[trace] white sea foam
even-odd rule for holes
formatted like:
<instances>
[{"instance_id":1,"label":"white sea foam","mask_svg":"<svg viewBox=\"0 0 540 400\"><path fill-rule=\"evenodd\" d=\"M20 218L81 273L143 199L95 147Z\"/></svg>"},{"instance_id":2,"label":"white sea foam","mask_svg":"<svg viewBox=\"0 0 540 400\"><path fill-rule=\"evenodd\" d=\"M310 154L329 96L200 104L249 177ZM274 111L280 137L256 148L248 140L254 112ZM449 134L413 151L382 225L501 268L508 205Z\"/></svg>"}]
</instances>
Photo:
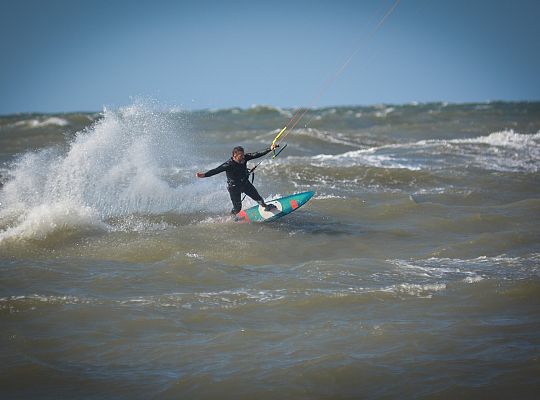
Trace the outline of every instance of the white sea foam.
<instances>
[{"instance_id":1,"label":"white sea foam","mask_svg":"<svg viewBox=\"0 0 540 400\"><path fill-rule=\"evenodd\" d=\"M192 253L188 252L184 254L189 258L201 259L204 258L200 255L196 253Z\"/></svg>"},{"instance_id":2,"label":"white sea foam","mask_svg":"<svg viewBox=\"0 0 540 400\"><path fill-rule=\"evenodd\" d=\"M0 298L0 305L4 306L5 303L14 303L36 302L52 304L88 304L95 303L95 301L91 299L74 296L66 295L61 296L57 295L50 295L32 294L30 295L26 295L12 296Z\"/></svg>"},{"instance_id":3,"label":"white sea foam","mask_svg":"<svg viewBox=\"0 0 540 400\"><path fill-rule=\"evenodd\" d=\"M421 166L414 165L411 161L396 155L388 154L374 154L377 150L373 148L371 149L364 149L352 151L336 155L332 155L322 154L311 157L312 165L324 166L325 167L331 166L338 167L350 167L360 165L393 169L399 169L420 170Z\"/></svg>"},{"instance_id":4,"label":"white sea foam","mask_svg":"<svg viewBox=\"0 0 540 400\"><path fill-rule=\"evenodd\" d=\"M32 128L38 128L52 125L61 127L69 125L69 123L67 120L57 117L50 117L42 120L34 119L19 121L13 124L13 126L20 126Z\"/></svg>"},{"instance_id":5,"label":"white sea foam","mask_svg":"<svg viewBox=\"0 0 540 400\"><path fill-rule=\"evenodd\" d=\"M417 142L418 145L447 144L460 144L464 143L479 144L485 144L498 147L503 147L517 149L527 149L531 147L538 147L540 144L540 132L533 134L523 134L517 133L512 130L501 131L492 133L487 136L483 136L463 139L439 140L425 140Z\"/></svg>"},{"instance_id":6,"label":"white sea foam","mask_svg":"<svg viewBox=\"0 0 540 400\"><path fill-rule=\"evenodd\" d=\"M392 107L387 107L383 109L383 110L375 112L375 116L379 118L384 118L386 117L396 109Z\"/></svg>"},{"instance_id":7,"label":"white sea foam","mask_svg":"<svg viewBox=\"0 0 540 400\"><path fill-rule=\"evenodd\" d=\"M198 224L203 225L226 224L230 224L235 223L234 219L230 216L220 215L216 216L209 216L205 218L201 221L196 223Z\"/></svg>"},{"instance_id":8,"label":"white sea foam","mask_svg":"<svg viewBox=\"0 0 540 400\"><path fill-rule=\"evenodd\" d=\"M9 178L0 191L0 221L1 225L0 240L12 237L25 238L41 238L54 231L68 227L93 226L102 229L107 218L136 214L152 214L168 212L193 212L215 208L214 204L227 204L226 194L208 182L195 180L192 173L193 165L197 164L197 156L183 126L178 120L178 116L156 111L149 104L137 103L132 106L113 111L105 111L102 118L91 127L78 133L66 152L52 148L24 154L9 169ZM186 181L183 185L178 186L167 180L162 171L170 171L173 165L183 171L189 171L189 176L175 181Z\"/></svg>"},{"instance_id":9,"label":"white sea foam","mask_svg":"<svg viewBox=\"0 0 540 400\"><path fill-rule=\"evenodd\" d=\"M409 296L421 298L431 298L434 293L446 290L448 286L444 283L421 284L407 283L401 283L378 288L366 287L328 288L291 289L273 289L239 288L210 292L173 293L157 296L137 297L119 301L123 305L149 306L156 307L171 307L203 310L214 309L231 309L251 304L265 304L283 300L294 301L303 301L312 298L343 298L361 296L376 293L387 293L399 296Z\"/></svg>"},{"instance_id":10,"label":"white sea foam","mask_svg":"<svg viewBox=\"0 0 540 400\"><path fill-rule=\"evenodd\" d=\"M16 224L0 232L0 243L5 240L12 239L34 239L38 240L43 239L52 233L68 229L87 230L107 230L108 226L100 219L98 214L93 209L77 204L74 205L67 202L60 202L52 204L45 204L31 208L19 217Z\"/></svg>"},{"instance_id":11,"label":"white sea foam","mask_svg":"<svg viewBox=\"0 0 540 400\"><path fill-rule=\"evenodd\" d=\"M158 296L141 296L119 301L118 302L123 305L182 308L204 310L217 308L222 309L229 309L239 307L247 304L260 303L267 303L283 299L286 295L286 290L279 289L275 290L265 290L239 288L212 292L174 293L165 294Z\"/></svg>"},{"instance_id":12,"label":"white sea foam","mask_svg":"<svg viewBox=\"0 0 540 400\"><path fill-rule=\"evenodd\" d=\"M508 172L538 172L540 168L540 132L535 134L522 134L509 130L475 138L442 140L422 140L417 142L386 145L350 151L339 154L320 154L308 157L289 157L288 162L299 163L308 163L315 166L326 167L342 167L365 166L394 169L407 169L415 171L425 169L437 169L469 165L484 169Z\"/></svg>"},{"instance_id":13,"label":"white sea foam","mask_svg":"<svg viewBox=\"0 0 540 400\"><path fill-rule=\"evenodd\" d=\"M538 172L540 168L540 132L533 134L523 134L517 133L512 130L505 130L474 138L443 140L427 140L416 142L417 146L424 147L442 155L450 154L460 156L465 163L484 169L506 172Z\"/></svg>"},{"instance_id":14,"label":"white sea foam","mask_svg":"<svg viewBox=\"0 0 540 400\"><path fill-rule=\"evenodd\" d=\"M346 197L332 194L326 194L322 195L317 195L313 198L318 200L337 199L346 199Z\"/></svg>"},{"instance_id":15,"label":"white sea foam","mask_svg":"<svg viewBox=\"0 0 540 400\"><path fill-rule=\"evenodd\" d=\"M465 278L463 281L467 283L474 283L479 282L485 279L483 277L478 275L473 275L475 276L470 276Z\"/></svg>"},{"instance_id":16,"label":"white sea foam","mask_svg":"<svg viewBox=\"0 0 540 400\"><path fill-rule=\"evenodd\" d=\"M434 292L442 291L446 289L447 285L444 283L422 284L404 283L392 286L390 291L397 293L401 293L422 298L431 298Z\"/></svg>"},{"instance_id":17,"label":"white sea foam","mask_svg":"<svg viewBox=\"0 0 540 400\"><path fill-rule=\"evenodd\" d=\"M416 260L386 260L390 264L395 265L398 271L405 276L433 279L450 281L461 280L468 283L473 283L487 278L520 279L535 277L540 277L540 254L533 253L528 255L512 257L503 255L491 257L483 256L471 259L447 258L440 258L434 257L426 259Z\"/></svg>"}]
</instances>

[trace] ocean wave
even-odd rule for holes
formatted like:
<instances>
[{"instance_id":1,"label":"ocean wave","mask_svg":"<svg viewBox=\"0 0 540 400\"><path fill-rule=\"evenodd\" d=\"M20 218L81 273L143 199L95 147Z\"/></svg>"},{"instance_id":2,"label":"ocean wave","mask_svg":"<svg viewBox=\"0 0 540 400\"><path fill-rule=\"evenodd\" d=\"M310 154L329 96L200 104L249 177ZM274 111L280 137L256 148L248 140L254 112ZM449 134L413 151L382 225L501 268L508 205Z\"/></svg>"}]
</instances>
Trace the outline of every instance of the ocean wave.
<instances>
[{"instance_id":1,"label":"ocean wave","mask_svg":"<svg viewBox=\"0 0 540 400\"><path fill-rule=\"evenodd\" d=\"M540 132L533 134L525 134L517 133L512 130L506 130L479 137L462 139L440 140L431 140L419 141L415 145L428 149L441 156L458 156L466 164L483 169L504 172L538 172L540 168Z\"/></svg>"},{"instance_id":2,"label":"ocean wave","mask_svg":"<svg viewBox=\"0 0 540 400\"><path fill-rule=\"evenodd\" d=\"M540 146L540 132L533 134L522 134L518 133L513 130L502 130L504 131L494 132L486 136L462 139L440 140L425 140L417 142L418 145L462 144L485 144L491 146L515 149L523 150L526 149L534 149L538 151L538 147ZM538 156L537 151L534 155Z\"/></svg>"},{"instance_id":3,"label":"ocean wave","mask_svg":"<svg viewBox=\"0 0 540 400\"><path fill-rule=\"evenodd\" d=\"M266 105L258 105L254 104L249 108L245 111L249 114L276 114L290 118L292 115L290 111L278 107Z\"/></svg>"},{"instance_id":4,"label":"ocean wave","mask_svg":"<svg viewBox=\"0 0 540 400\"><path fill-rule=\"evenodd\" d=\"M294 134L296 139L297 136L300 140L304 139L314 139L323 143L327 143L336 144L353 147L360 147L360 144L353 140L352 140L351 136L340 132L321 130L313 128L307 128L303 129L297 129Z\"/></svg>"},{"instance_id":5,"label":"ocean wave","mask_svg":"<svg viewBox=\"0 0 540 400\"><path fill-rule=\"evenodd\" d=\"M333 194L325 194L323 195L318 195L314 196L314 199L321 200L327 200L342 199L342 200L346 199L346 197Z\"/></svg>"},{"instance_id":6,"label":"ocean wave","mask_svg":"<svg viewBox=\"0 0 540 400\"><path fill-rule=\"evenodd\" d=\"M412 161L406 158L397 156L392 154L376 154L378 149L387 148L387 146L355 150L339 154L319 154L311 156L290 156L284 159L276 160L273 164L282 165L292 164L297 165L307 165L328 168L347 168L361 166L395 169L408 169L412 171L417 171L423 168L421 165L414 165Z\"/></svg>"},{"instance_id":7,"label":"ocean wave","mask_svg":"<svg viewBox=\"0 0 540 400\"><path fill-rule=\"evenodd\" d=\"M463 279L464 282L470 284L479 282L485 279L484 277L477 275L473 275L475 276L469 276Z\"/></svg>"},{"instance_id":8,"label":"ocean wave","mask_svg":"<svg viewBox=\"0 0 540 400\"><path fill-rule=\"evenodd\" d=\"M8 177L0 191L0 218L13 220L16 216L16 224L2 224L1 238L43 238L56 231L85 226L104 228L106 219L135 214L158 214L172 211L187 212L214 209L216 202L225 206L226 192L217 189L209 182L195 182L192 173L193 166L199 163L191 141L177 116L155 111L151 104L137 103L131 106L115 110L108 110L91 126L77 133L66 149L60 148L48 148L35 152L27 152L9 166ZM173 180L166 175L173 165L180 171L190 175L189 179L175 176Z\"/></svg>"},{"instance_id":9,"label":"ocean wave","mask_svg":"<svg viewBox=\"0 0 540 400\"><path fill-rule=\"evenodd\" d=\"M443 283L421 284L405 283L400 284L391 286L387 290L394 293L401 294L405 294L416 297L423 298L432 298L433 294L436 292L442 291L447 289L447 285Z\"/></svg>"},{"instance_id":10,"label":"ocean wave","mask_svg":"<svg viewBox=\"0 0 540 400\"><path fill-rule=\"evenodd\" d=\"M461 168L468 165L488 170L494 170L504 172L537 172L540 168L540 132L535 134L521 134L510 130L493 133L487 136L464 139L440 140L424 140L408 143L401 143L378 146L350 151L338 154L319 154L311 156L297 156L289 157L283 163L307 164L322 167L338 167L345 168L357 166L367 166L392 169L407 169L413 171L425 169L437 170L451 168Z\"/></svg>"},{"instance_id":11,"label":"ocean wave","mask_svg":"<svg viewBox=\"0 0 540 400\"><path fill-rule=\"evenodd\" d=\"M36 294L12 296L0 298L0 309L8 309L12 312L36 310L40 304L53 305L88 304L108 304L116 306L135 307L175 308L193 310L236 309L240 307L262 305L285 302L291 307L309 308L338 301L353 302L364 301L375 296L379 299L381 295L403 299L407 297L428 299L440 292L457 287L461 284L474 285L480 282L492 279L499 281L520 281L527 279L540 277L540 252L519 256L484 256L468 259L430 257L426 259L405 260L397 259L387 260L376 266L365 265L363 260L351 259L329 262L321 261L302 264L287 269L288 274L282 278L295 283L298 278L306 284L302 287L294 284L280 283L277 288L259 287L240 287L211 291L192 291L114 298L97 298L68 295L54 295ZM197 253L185 252L184 257L206 262L204 257Z\"/></svg>"},{"instance_id":12,"label":"ocean wave","mask_svg":"<svg viewBox=\"0 0 540 400\"><path fill-rule=\"evenodd\" d=\"M20 313L40 311L43 306L65 306L97 304L101 302L95 299L86 298L70 295L56 295L34 294L28 295L19 295L4 297L0 298L0 310L5 310L11 314Z\"/></svg>"},{"instance_id":13,"label":"ocean wave","mask_svg":"<svg viewBox=\"0 0 540 400\"><path fill-rule=\"evenodd\" d=\"M316 163L320 163L321 166L326 166L333 165L341 167L349 167L359 165L383 168L396 169L408 169L414 171L422 169L421 165L417 165L409 159L395 155L387 154L373 154L374 149L369 149L367 150L356 150L337 155L330 155L322 154L311 157L312 161Z\"/></svg>"},{"instance_id":14,"label":"ocean wave","mask_svg":"<svg viewBox=\"0 0 540 400\"><path fill-rule=\"evenodd\" d=\"M313 288L297 289L278 289L238 288L204 292L184 292L166 293L159 295L138 296L115 299L106 299L68 295L50 295L38 294L11 296L0 298L0 309L8 310L12 313L38 310L41 305L54 305L59 306L89 304L95 305L102 304L108 304L112 306L129 307L174 308L198 311L219 309L224 310L257 305L266 305L279 302L287 302L289 306L302 307L313 307L329 301L355 301L360 298L383 294L400 297L407 296L419 298L431 298L435 293L446 289L446 284L442 283L422 284L404 283L379 287Z\"/></svg>"},{"instance_id":15,"label":"ocean wave","mask_svg":"<svg viewBox=\"0 0 540 400\"><path fill-rule=\"evenodd\" d=\"M434 178L428 171L403 169L391 169L376 167L369 167L357 166L345 168L338 167L308 166L286 171L288 182L300 191L314 189L321 195L337 196L348 198L352 194L355 198L360 192L379 192L383 190L387 193L399 193L404 190L414 191L421 187L434 184ZM266 170L268 174L277 175L288 167L281 167Z\"/></svg>"},{"instance_id":16,"label":"ocean wave","mask_svg":"<svg viewBox=\"0 0 540 400\"><path fill-rule=\"evenodd\" d=\"M387 262L397 267L397 269L406 275L440 280L443 279L450 281L462 280L468 283L473 283L485 279L505 279L517 280L540 277L540 253L533 253L528 255L511 257L507 255L491 256L481 256L473 259L441 258L436 257L420 260L388 260Z\"/></svg>"},{"instance_id":17,"label":"ocean wave","mask_svg":"<svg viewBox=\"0 0 540 400\"><path fill-rule=\"evenodd\" d=\"M55 126L64 127L71 124L68 120L62 118L56 117L50 117L43 119L32 119L17 121L10 126L16 127L39 128L49 126Z\"/></svg>"},{"instance_id":18,"label":"ocean wave","mask_svg":"<svg viewBox=\"0 0 540 400\"><path fill-rule=\"evenodd\" d=\"M380 110L375 112L375 117L380 118L384 118L395 111L395 108L393 107L384 107Z\"/></svg>"},{"instance_id":19,"label":"ocean wave","mask_svg":"<svg viewBox=\"0 0 540 400\"><path fill-rule=\"evenodd\" d=\"M377 294L389 294L393 296L408 296L420 298L431 298L434 293L445 290L447 285L443 283L424 284L401 283L382 287L357 287L335 288L273 289L245 288L228 289L212 292L191 292L173 293L154 296L143 296L114 301L125 306L146 306L162 308L180 308L194 310L231 309L254 305L264 305L279 302L286 302L292 305L308 307L327 301L349 299L354 301L357 297L370 296Z\"/></svg>"},{"instance_id":20,"label":"ocean wave","mask_svg":"<svg viewBox=\"0 0 540 400\"><path fill-rule=\"evenodd\" d=\"M71 204L67 202L61 202L53 204L45 204L24 210L16 220L14 224L10 224L2 230L0 230L0 243L16 240L42 240L55 233L67 232L74 231L78 234L92 230L98 230L107 231L109 227L101 220L99 215L89 207L82 207L77 204ZM7 218L5 210L0 216L0 220Z\"/></svg>"}]
</instances>

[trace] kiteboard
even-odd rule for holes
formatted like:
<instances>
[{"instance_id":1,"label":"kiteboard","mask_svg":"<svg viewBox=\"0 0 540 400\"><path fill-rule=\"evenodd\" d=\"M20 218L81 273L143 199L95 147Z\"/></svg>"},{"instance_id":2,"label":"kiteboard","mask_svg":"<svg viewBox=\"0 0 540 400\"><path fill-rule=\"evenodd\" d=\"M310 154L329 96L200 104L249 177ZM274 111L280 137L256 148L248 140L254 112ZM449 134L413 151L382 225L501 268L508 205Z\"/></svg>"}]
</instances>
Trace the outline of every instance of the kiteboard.
<instances>
[{"instance_id":1,"label":"kiteboard","mask_svg":"<svg viewBox=\"0 0 540 400\"><path fill-rule=\"evenodd\" d=\"M245 210L240 211L234 219L238 222L269 222L280 218L296 210L309 201L315 193L314 190L295 194L265 202L267 204L271 204L276 207L266 212L265 208L259 205L254 206Z\"/></svg>"}]
</instances>

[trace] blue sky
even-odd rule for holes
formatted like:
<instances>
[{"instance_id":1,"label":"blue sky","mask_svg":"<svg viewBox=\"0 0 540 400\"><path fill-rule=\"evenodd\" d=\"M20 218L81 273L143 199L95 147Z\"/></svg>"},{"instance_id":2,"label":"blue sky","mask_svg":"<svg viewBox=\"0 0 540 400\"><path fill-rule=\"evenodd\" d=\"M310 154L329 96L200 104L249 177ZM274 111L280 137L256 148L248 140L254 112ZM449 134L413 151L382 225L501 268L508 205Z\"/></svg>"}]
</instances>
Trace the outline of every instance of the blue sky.
<instances>
[{"instance_id":1,"label":"blue sky","mask_svg":"<svg viewBox=\"0 0 540 400\"><path fill-rule=\"evenodd\" d=\"M395 0L319 1L206 1L160 1L0 0L2 13L0 19L0 114L26 112L99 111L105 106L116 107L131 103L133 97L153 98L164 105L187 109L219 108L260 104L284 107L312 105L316 106L437 101L460 102L499 100L540 100L540 2L533 0L501 1L479 0L402 0L394 12L373 35L374 27ZM356 49L356 55L332 85L323 90L325 84Z\"/></svg>"}]
</instances>

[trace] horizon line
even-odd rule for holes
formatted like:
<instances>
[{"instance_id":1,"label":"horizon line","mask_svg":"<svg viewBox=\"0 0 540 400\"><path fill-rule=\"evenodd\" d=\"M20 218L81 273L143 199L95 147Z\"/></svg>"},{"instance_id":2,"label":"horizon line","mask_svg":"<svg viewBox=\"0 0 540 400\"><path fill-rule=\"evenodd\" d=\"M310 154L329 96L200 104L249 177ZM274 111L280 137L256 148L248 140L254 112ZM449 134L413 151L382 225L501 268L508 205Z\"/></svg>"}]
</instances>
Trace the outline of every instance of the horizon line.
<instances>
[{"instance_id":1,"label":"horizon line","mask_svg":"<svg viewBox=\"0 0 540 400\"><path fill-rule=\"evenodd\" d=\"M504 103L540 103L540 98L535 100L491 100L465 101L461 102L440 100L428 101L390 102L384 102L353 104L327 105L318 107L288 106L277 106L269 104L257 104L255 103L250 106L232 106L212 108L208 107L204 108L184 108L181 106L165 106L159 111L168 112L174 111L181 112L200 112L204 111L217 112L229 110L250 110L256 108L263 108L280 110L299 110L303 109L314 110L321 110L335 108L371 107L382 106L412 106L432 104L459 105L485 104ZM111 106L103 105L101 110L84 110L62 111L22 111L10 113L4 113L0 112L0 117L7 117L21 115L28 115L39 114L43 115L72 114L91 114L102 113L108 109L118 110L139 103L135 99L132 103L119 106ZM142 104L146 103L142 100Z\"/></svg>"}]
</instances>

